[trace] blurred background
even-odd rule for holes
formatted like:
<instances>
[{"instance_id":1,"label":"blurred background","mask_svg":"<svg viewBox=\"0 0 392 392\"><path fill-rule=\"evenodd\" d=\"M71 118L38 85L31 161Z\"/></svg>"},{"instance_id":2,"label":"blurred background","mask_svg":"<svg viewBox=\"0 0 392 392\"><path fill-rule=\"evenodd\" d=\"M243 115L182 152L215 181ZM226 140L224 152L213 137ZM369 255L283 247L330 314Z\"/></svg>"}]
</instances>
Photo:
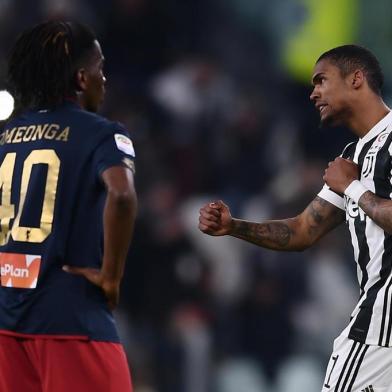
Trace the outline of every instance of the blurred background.
<instances>
[{"instance_id":1,"label":"blurred background","mask_svg":"<svg viewBox=\"0 0 392 392\"><path fill-rule=\"evenodd\" d=\"M137 187L140 206L135 235L122 288L121 304L116 315L131 367L136 392L312 392L320 390L333 341L347 323L358 295L353 257L345 225L304 253L281 253L264 250L233 238L211 238L197 230L199 208L206 202L221 198L230 206L234 216L255 221L293 216L301 212L321 188L324 168L353 137L346 129L319 129L319 115L309 101L311 72L314 62L323 51L344 43L358 43L369 47L379 58L387 77L384 93L387 101L392 87L391 70L392 3L388 1L332 0L325 2L310 0L40 0L0 0L0 89L7 87L4 78L7 52L18 33L27 26L52 18L74 19L88 24L96 31L106 58L107 96L101 114L126 124L136 147Z\"/></svg>"}]
</instances>

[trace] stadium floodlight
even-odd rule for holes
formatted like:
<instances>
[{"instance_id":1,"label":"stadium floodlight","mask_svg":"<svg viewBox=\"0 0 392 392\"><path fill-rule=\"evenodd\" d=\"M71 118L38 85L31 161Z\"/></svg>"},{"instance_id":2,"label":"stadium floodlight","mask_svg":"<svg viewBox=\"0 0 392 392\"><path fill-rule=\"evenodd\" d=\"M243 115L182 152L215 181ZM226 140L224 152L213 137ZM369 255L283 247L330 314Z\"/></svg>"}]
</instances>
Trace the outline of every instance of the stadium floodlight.
<instances>
[{"instance_id":1,"label":"stadium floodlight","mask_svg":"<svg viewBox=\"0 0 392 392\"><path fill-rule=\"evenodd\" d=\"M4 90L0 90L0 121L6 120L11 114L14 108L14 99L10 93L8 91Z\"/></svg>"}]
</instances>

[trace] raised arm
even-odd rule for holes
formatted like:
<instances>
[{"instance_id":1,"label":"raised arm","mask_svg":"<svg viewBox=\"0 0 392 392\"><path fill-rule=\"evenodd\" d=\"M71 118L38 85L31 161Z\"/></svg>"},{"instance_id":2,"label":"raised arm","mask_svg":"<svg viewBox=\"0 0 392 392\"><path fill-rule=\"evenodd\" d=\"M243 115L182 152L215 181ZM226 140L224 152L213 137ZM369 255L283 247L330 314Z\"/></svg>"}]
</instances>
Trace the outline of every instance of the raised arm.
<instances>
[{"instance_id":1,"label":"raised arm","mask_svg":"<svg viewBox=\"0 0 392 392\"><path fill-rule=\"evenodd\" d=\"M210 203L202 207L200 211L199 224L199 229L204 233L215 236L230 235L250 242L262 247L270 249L286 251L298 251L306 249L331 230L344 221L344 212L330 203L317 196L301 214L293 218L278 220L269 220L258 223L232 218L228 207L221 201Z\"/></svg>"}]
</instances>

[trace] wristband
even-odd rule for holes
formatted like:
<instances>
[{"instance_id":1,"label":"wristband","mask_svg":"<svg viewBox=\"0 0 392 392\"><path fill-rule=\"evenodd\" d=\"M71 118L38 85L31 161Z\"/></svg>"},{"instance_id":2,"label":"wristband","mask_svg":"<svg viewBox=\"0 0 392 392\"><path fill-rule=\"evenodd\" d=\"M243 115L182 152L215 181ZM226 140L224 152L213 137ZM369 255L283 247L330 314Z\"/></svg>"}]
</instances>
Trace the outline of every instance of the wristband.
<instances>
[{"instance_id":1,"label":"wristband","mask_svg":"<svg viewBox=\"0 0 392 392\"><path fill-rule=\"evenodd\" d=\"M360 198L364 193L368 191L368 190L359 180L355 180L351 182L349 186L345 189L344 194L353 200L358 204Z\"/></svg>"}]
</instances>

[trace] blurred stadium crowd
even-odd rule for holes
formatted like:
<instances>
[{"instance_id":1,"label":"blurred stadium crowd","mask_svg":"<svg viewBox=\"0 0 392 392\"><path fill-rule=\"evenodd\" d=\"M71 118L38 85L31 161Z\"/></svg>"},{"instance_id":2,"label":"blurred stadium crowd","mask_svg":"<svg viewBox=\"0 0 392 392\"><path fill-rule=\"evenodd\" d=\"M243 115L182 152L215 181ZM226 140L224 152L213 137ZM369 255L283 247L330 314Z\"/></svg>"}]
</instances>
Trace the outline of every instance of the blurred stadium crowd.
<instances>
[{"instance_id":1,"label":"blurred stadium crowd","mask_svg":"<svg viewBox=\"0 0 392 392\"><path fill-rule=\"evenodd\" d=\"M266 251L232 238L210 238L197 231L198 210L204 202L219 198L229 204L235 216L257 221L265 218L290 216L301 212L322 186L322 174L327 162L339 154L351 136L344 129L318 129L318 115L309 101L310 85L292 77L279 62L279 42L273 31L280 32L305 16L296 1L279 2L281 26L270 2L260 1L266 12L259 11L261 29L247 22L234 0L82 0L0 0L0 89L5 87L5 55L17 33L27 26L49 18L76 19L92 26L98 35L106 58L107 94L102 114L126 124L136 146L137 185L140 207L135 236L122 288L122 301L117 316L131 365L136 392L313 392L320 389L333 339L347 322L357 295L354 266L347 233L344 226L307 252L291 254Z\"/></svg>"}]
</instances>

